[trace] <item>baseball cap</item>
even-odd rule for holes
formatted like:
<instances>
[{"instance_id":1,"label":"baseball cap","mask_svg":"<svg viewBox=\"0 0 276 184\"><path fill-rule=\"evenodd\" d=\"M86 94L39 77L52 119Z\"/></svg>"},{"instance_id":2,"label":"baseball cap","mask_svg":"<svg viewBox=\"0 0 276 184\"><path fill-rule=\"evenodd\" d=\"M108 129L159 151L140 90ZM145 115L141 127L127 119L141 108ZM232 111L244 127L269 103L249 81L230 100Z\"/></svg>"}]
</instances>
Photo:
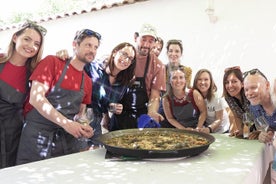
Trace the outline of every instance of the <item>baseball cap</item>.
<instances>
[{"instance_id":1,"label":"baseball cap","mask_svg":"<svg viewBox=\"0 0 276 184\"><path fill-rule=\"evenodd\" d=\"M139 33L139 36L151 36L155 38L157 37L156 34L156 30L152 25L148 24L143 24Z\"/></svg>"}]
</instances>

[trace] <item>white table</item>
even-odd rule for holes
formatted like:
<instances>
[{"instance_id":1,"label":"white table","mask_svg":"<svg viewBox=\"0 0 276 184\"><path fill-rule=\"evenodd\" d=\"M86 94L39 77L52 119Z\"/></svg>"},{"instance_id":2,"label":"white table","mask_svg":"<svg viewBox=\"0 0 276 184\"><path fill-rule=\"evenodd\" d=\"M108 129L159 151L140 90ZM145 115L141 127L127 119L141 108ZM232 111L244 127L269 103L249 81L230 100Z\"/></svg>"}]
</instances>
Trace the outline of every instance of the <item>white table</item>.
<instances>
[{"instance_id":1,"label":"white table","mask_svg":"<svg viewBox=\"0 0 276 184\"><path fill-rule=\"evenodd\" d=\"M265 176L271 160L272 160L274 151L272 146L267 146L257 141L246 140L228 137L228 135L214 134L216 141L206 151L199 155L194 157L178 159L172 159L160 161L153 160L131 161L113 161L104 159L105 149L98 149L41 161L0 170L0 183L26 184L33 183L62 184L60 183L73 184L95 183L98 184L102 183L107 184L128 184L135 183L140 184L185 183L194 184L192 183L229 184L261 184Z\"/></svg>"}]
</instances>

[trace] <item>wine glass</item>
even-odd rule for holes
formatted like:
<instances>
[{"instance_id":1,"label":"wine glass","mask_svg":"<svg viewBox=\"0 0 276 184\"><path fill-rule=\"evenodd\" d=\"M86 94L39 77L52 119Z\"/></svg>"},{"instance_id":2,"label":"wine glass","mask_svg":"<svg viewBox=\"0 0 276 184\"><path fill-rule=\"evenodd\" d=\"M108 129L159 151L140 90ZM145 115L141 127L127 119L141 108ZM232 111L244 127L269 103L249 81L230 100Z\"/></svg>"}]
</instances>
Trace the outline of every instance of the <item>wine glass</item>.
<instances>
[{"instance_id":1,"label":"wine glass","mask_svg":"<svg viewBox=\"0 0 276 184\"><path fill-rule=\"evenodd\" d=\"M113 114L114 112L115 114L116 110L117 103L110 103L108 109L109 112Z\"/></svg>"},{"instance_id":2,"label":"wine glass","mask_svg":"<svg viewBox=\"0 0 276 184\"><path fill-rule=\"evenodd\" d=\"M94 117L93 109L91 108L86 108L85 112L79 116L80 115L75 115L74 120L75 121L76 121L83 125L89 126L89 124L93 121ZM88 145L88 142L90 139L83 137L79 138L78 137L78 141L80 142L80 150L86 150Z\"/></svg>"},{"instance_id":3,"label":"wine glass","mask_svg":"<svg viewBox=\"0 0 276 184\"><path fill-rule=\"evenodd\" d=\"M247 112L243 114L243 118L242 120L244 125L243 130L243 136L244 138L248 138L249 137L250 127L254 124L253 122L253 118L251 114Z\"/></svg>"},{"instance_id":4,"label":"wine glass","mask_svg":"<svg viewBox=\"0 0 276 184\"><path fill-rule=\"evenodd\" d=\"M268 132L267 131L269 127L269 124L268 123L264 116L261 116L257 117L254 121L255 125L257 130L264 132ZM268 145L272 145L269 141Z\"/></svg>"},{"instance_id":5,"label":"wine glass","mask_svg":"<svg viewBox=\"0 0 276 184\"><path fill-rule=\"evenodd\" d=\"M257 117L254 121L255 125L257 130L262 131L268 132L267 131L269 127L269 125L267 121L264 116L261 116Z\"/></svg>"},{"instance_id":6,"label":"wine glass","mask_svg":"<svg viewBox=\"0 0 276 184\"><path fill-rule=\"evenodd\" d=\"M81 124L85 125L89 125L92 120L93 122L94 117L93 110L92 108L86 108L85 112L79 116L80 115L75 115L74 120L75 121L79 122Z\"/></svg>"}]
</instances>

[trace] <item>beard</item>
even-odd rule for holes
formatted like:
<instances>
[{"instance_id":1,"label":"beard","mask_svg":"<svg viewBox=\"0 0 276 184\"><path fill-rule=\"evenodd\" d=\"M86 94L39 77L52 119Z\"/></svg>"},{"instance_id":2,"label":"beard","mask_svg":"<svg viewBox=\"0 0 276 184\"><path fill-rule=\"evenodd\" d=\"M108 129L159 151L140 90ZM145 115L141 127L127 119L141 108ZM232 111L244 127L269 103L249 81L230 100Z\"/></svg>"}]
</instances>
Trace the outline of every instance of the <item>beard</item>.
<instances>
[{"instance_id":1,"label":"beard","mask_svg":"<svg viewBox=\"0 0 276 184\"><path fill-rule=\"evenodd\" d=\"M140 47L139 50L139 54L143 56L147 56L149 54L150 50L150 48L142 47Z\"/></svg>"},{"instance_id":2,"label":"beard","mask_svg":"<svg viewBox=\"0 0 276 184\"><path fill-rule=\"evenodd\" d=\"M93 54L87 54L88 55L81 56L82 55L77 55L77 59L84 63L84 64L91 63L94 59L95 58ZM86 56L89 55L91 56L88 57Z\"/></svg>"}]
</instances>

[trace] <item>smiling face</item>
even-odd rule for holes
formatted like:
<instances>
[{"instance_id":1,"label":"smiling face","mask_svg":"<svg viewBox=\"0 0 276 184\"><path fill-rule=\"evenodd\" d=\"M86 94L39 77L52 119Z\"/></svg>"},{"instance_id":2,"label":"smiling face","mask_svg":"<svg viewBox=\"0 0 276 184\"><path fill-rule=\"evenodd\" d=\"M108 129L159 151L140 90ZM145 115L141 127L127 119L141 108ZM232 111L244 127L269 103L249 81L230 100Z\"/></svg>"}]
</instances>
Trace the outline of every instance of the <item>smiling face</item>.
<instances>
[{"instance_id":1,"label":"smiling face","mask_svg":"<svg viewBox=\"0 0 276 184\"><path fill-rule=\"evenodd\" d=\"M23 33L19 35L14 35L13 37L13 41L15 44L15 49L18 54L25 58L30 58L35 56L38 52L41 46L41 38L42 40L40 33L39 33L34 29L30 28L26 28Z\"/></svg>"},{"instance_id":2,"label":"smiling face","mask_svg":"<svg viewBox=\"0 0 276 184\"><path fill-rule=\"evenodd\" d=\"M147 56L150 52L150 51L154 45L155 41L155 38L152 36L144 35L146 36L140 36L137 40L138 49L138 53L142 56Z\"/></svg>"},{"instance_id":3,"label":"smiling face","mask_svg":"<svg viewBox=\"0 0 276 184\"><path fill-rule=\"evenodd\" d=\"M76 54L77 59L84 63L91 63L94 59L97 53L97 52L99 45L99 41L96 37L92 36L91 36L83 39L79 44L75 41L73 43L75 55Z\"/></svg>"},{"instance_id":4,"label":"smiling face","mask_svg":"<svg viewBox=\"0 0 276 184\"><path fill-rule=\"evenodd\" d=\"M126 46L121 49L115 52L114 55L114 60L115 70L116 68L119 72L120 71L127 69L130 66L133 61L135 57L135 52L132 46Z\"/></svg>"},{"instance_id":5,"label":"smiling face","mask_svg":"<svg viewBox=\"0 0 276 184\"><path fill-rule=\"evenodd\" d=\"M183 71L179 70L175 70L171 72L170 83L173 90L181 90L185 89L186 84L185 75Z\"/></svg>"},{"instance_id":6,"label":"smiling face","mask_svg":"<svg viewBox=\"0 0 276 184\"><path fill-rule=\"evenodd\" d=\"M180 59L182 55L182 52L180 47L179 44L170 44L168 48L167 54L169 61L169 63L173 66L178 66L180 63Z\"/></svg>"},{"instance_id":7,"label":"smiling face","mask_svg":"<svg viewBox=\"0 0 276 184\"><path fill-rule=\"evenodd\" d=\"M156 41L154 44L154 46L153 46L151 51L152 51L158 58L162 50L163 46L164 45L160 42Z\"/></svg>"},{"instance_id":8,"label":"smiling face","mask_svg":"<svg viewBox=\"0 0 276 184\"><path fill-rule=\"evenodd\" d=\"M240 94L241 90L243 87L242 81L240 81L234 73L230 73L232 74L229 74L224 82L225 88L229 95L233 97L235 97L239 99L240 99L241 95Z\"/></svg>"},{"instance_id":9,"label":"smiling face","mask_svg":"<svg viewBox=\"0 0 276 184\"><path fill-rule=\"evenodd\" d=\"M270 86L268 81L260 75L259 74L256 74L252 75L248 75L244 80L244 89L246 98L249 100L252 105L256 105L261 104L266 100L266 98L270 91Z\"/></svg>"},{"instance_id":10,"label":"smiling face","mask_svg":"<svg viewBox=\"0 0 276 184\"><path fill-rule=\"evenodd\" d=\"M211 82L210 75L206 72L202 72L199 76L196 82L196 85L200 92L206 97L206 96L208 92L209 87L210 89Z\"/></svg>"}]
</instances>

